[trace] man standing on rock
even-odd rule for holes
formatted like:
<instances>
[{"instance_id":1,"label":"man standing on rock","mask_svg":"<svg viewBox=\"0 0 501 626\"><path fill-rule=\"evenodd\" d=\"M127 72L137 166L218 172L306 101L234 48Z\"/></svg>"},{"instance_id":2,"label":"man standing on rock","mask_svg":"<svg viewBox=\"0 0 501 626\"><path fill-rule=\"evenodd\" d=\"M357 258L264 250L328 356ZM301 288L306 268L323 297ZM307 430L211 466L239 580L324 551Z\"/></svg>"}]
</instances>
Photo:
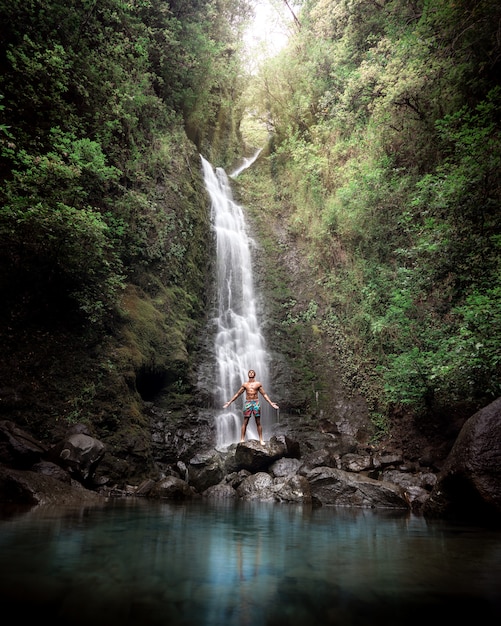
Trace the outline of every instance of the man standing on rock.
<instances>
[{"instance_id":1,"label":"man standing on rock","mask_svg":"<svg viewBox=\"0 0 501 626\"><path fill-rule=\"evenodd\" d=\"M251 369L248 373L248 381L244 383L231 399L222 406L226 409L232 402L245 392L246 394L243 412L244 419L241 430L241 442L245 442L245 434L251 415L254 414L255 419L261 445L264 445L262 434L262 428L260 420L260 411L259 392L273 408L278 410L279 406L276 403L272 402L263 388L261 382L255 380L255 371Z\"/></svg>"}]
</instances>

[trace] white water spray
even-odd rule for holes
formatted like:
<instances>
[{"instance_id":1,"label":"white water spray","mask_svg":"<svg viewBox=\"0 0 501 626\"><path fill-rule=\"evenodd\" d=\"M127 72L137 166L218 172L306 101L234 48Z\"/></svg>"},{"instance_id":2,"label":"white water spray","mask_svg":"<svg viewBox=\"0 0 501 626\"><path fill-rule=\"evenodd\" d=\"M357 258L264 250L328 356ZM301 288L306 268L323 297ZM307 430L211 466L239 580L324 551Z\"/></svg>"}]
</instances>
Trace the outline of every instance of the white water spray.
<instances>
[{"instance_id":1,"label":"white water spray","mask_svg":"<svg viewBox=\"0 0 501 626\"><path fill-rule=\"evenodd\" d=\"M201 157L206 188L211 200L211 220L216 238L217 304L215 345L216 375L215 402L220 411L216 419L217 446L225 446L240 440L244 394L223 411L222 405L231 399L235 393L248 378L248 369L254 369L259 380L270 397L268 366L269 358L258 321L253 280L251 249L255 244L247 231L243 210L233 199L228 177L222 168L213 169L210 163ZM269 439L271 427L275 420L275 411L261 398L261 421L264 439ZM246 435L246 439L259 439L253 417L250 419ZM257 158L258 152L253 159L247 166Z\"/></svg>"}]
</instances>

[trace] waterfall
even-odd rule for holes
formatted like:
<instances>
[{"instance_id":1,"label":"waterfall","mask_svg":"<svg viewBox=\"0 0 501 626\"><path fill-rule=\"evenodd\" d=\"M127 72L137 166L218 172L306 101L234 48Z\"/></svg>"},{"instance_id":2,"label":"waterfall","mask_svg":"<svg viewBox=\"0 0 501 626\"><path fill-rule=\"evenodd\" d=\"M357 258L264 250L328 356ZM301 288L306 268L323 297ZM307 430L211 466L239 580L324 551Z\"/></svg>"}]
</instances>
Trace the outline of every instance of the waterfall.
<instances>
[{"instance_id":1,"label":"waterfall","mask_svg":"<svg viewBox=\"0 0 501 626\"><path fill-rule=\"evenodd\" d=\"M230 174L230 178L235 178L243 171L252 165L258 157L262 150L263 149L257 149L252 157L243 157L240 165L233 170Z\"/></svg>"},{"instance_id":2,"label":"waterfall","mask_svg":"<svg viewBox=\"0 0 501 626\"><path fill-rule=\"evenodd\" d=\"M217 446L224 446L240 441L240 431L243 419L242 412L244 393L224 411L221 406L229 400L247 379L248 370L254 369L259 380L270 397L268 368L269 358L258 320L253 274L251 248L256 245L248 232L242 208L233 199L228 177L222 168L213 169L210 163L201 156L205 184L211 201L211 221L216 241L216 271L217 309L214 322L215 330L215 341L216 385L214 391L216 405L219 410L216 420ZM275 420L275 411L261 396L261 421L264 439L269 439L271 427ZM247 428L246 439L259 439L253 416Z\"/></svg>"}]
</instances>

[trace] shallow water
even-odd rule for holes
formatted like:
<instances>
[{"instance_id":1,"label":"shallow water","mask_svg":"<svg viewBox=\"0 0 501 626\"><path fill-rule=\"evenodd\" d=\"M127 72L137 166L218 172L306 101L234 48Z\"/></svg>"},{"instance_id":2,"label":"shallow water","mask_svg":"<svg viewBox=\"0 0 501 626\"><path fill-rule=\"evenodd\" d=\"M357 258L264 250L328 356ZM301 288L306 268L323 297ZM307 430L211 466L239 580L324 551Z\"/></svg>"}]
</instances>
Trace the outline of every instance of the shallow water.
<instances>
[{"instance_id":1,"label":"shallow water","mask_svg":"<svg viewBox=\"0 0 501 626\"><path fill-rule=\"evenodd\" d=\"M13 610L17 621L49 619L52 624L88 624L233 626L416 625L437 617L438 609L457 625L480 620L498 624L501 616L501 531L428 520L412 515L366 510L330 508L313 509L297 505L246 502L228 503L164 503L135 500L115 500L102 506L63 509L43 507L9 517L5 508L0 508L0 598L3 616Z\"/></svg>"}]
</instances>

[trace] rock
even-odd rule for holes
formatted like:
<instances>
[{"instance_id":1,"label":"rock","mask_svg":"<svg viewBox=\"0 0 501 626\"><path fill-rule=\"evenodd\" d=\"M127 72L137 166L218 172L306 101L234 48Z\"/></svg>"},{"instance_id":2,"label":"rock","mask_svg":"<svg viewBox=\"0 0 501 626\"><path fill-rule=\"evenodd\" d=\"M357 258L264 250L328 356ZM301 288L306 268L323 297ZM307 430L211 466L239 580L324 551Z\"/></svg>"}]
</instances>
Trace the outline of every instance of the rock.
<instances>
[{"instance_id":1,"label":"rock","mask_svg":"<svg viewBox=\"0 0 501 626\"><path fill-rule=\"evenodd\" d=\"M338 431L341 435L348 435L354 438L359 442L367 442L374 431L374 428L370 421L367 419L365 411L363 412L359 412L351 413L342 417L336 424Z\"/></svg>"},{"instance_id":2,"label":"rock","mask_svg":"<svg viewBox=\"0 0 501 626\"><path fill-rule=\"evenodd\" d=\"M73 482L69 473L64 469L58 465L49 461L41 461L33 466L31 470L37 473L54 478L62 482L69 484Z\"/></svg>"},{"instance_id":3,"label":"rock","mask_svg":"<svg viewBox=\"0 0 501 626\"><path fill-rule=\"evenodd\" d=\"M347 471L356 472L360 472L371 469L372 461L370 454L352 454L346 454L342 457L341 462L341 469Z\"/></svg>"},{"instance_id":4,"label":"rock","mask_svg":"<svg viewBox=\"0 0 501 626\"><path fill-rule=\"evenodd\" d=\"M331 446L327 446L324 448L308 452L302 459L302 464L301 473L310 471L316 467L331 467L338 468L340 465L340 457L336 450L338 449Z\"/></svg>"},{"instance_id":5,"label":"rock","mask_svg":"<svg viewBox=\"0 0 501 626\"><path fill-rule=\"evenodd\" d=\"M428 517L444 517L478 521L501 522L501 397L480 410L466 421L445 462L429 498L423 507L423 514Z\"/></svg>"},{"instance_id":6,"label":"rock","mask_svg":"<svg viewBox=\"0 0 501 626\"><path fill-rule=\"evenodd\" d=\"M276 435L270 438L270 446L280 445L285 447L285 457L289 458L300 459L301 457L300 445L298 441L289 437L285 435Z\"/></svg>"},{"instance_id":7,"label":"rock","mask_svg":"<svg viewBox=\"0 0 501 626\"><path fill-rule=\"evenodd\" d=\"M242 482L252 474L247 470L239 470L241 471L231 473L225 476L222 482L224 484L228 484L236 490Z\"/></svg>"},{"instance_id":8,"label":"rock","mask_svg":"<svg viewBox=\"0 0 501 626\"><path fill-rule=\"evenodd\" d=\"M272 477L267 473L261 472L250 475L241 483L237 490L237 493L239 497L245 500L275 501L275 493L273 489L274 484Z\"/></svg>"},{"instance_id":9,"label":"rock","mask_svg":"<svg viewBox=\"0 0 501 626\"><path fill-rule=\"evenodd\" d=\"M4 503L11 503L19 505L74 504L93 502L99 502L103 498L96 493L86 489L80 484L73 481L71 485L56 478L31 471L0 467L0 500Z\"/></svg>"},{"instance_id":10,"label":"rock","mask_svg":"<svg viewBox=\"0 0 501 626\"><path fill-rule=\"evenodd\" d=\"M399 485L405 489L409 489L411 487L418 487L425 490L429 493L436 483L437 479L436 475L430 472L405 472L393 469L382 471L380 478L385 481Z\"/></svg>"},{"instance_id":11,"label":"rock","mask_svg":"<svg viewBox=\"0 0 501 626\"><path fill-rule=\"evenodd\" d=\"M101 497L83 488L80 480L75 481L62 462L56 463L50 450L12 422L3 420L0 424L0 462L7 466L0 468L0 493L2 501L23 504L35 505L51 503L59 503L63 504L89 501ZM90 461L95 458L91 455L86 457L86 461ZM97 442L99 449L104 449L103 443ZM70 436L79 437L87 437L78 433ZM65 446L60 443L59 453ZM91 463L88 468L92 468Z\"/></svg>"},{"instance_id":12,"label":"rock","mask_svg":"<svg viewBox=\"0 0 501 626\"><path fill-rule=\"evenodd\" d=\"M151 497L155 498L175 500L181 500L190 499L197 495L196 494L195 490L187 483L181 479L173 476L168 476L156 483L149 493Z\"/></svg>"},{"instance_id":13,"label":"rock","mask_svg":"<svg viewBox=\"0 0 501 626\"><path fill-rule=\"evenodd\" d=\"M430 493L425 489L416 485L410 485L405 489L405 493L408 499L411 509L415 513L421 513L423 508L429 497Z\"/></svg>"},{"instance_id":14,"label":"rock","mask_svg":"<svg viewBox=\"0 0 501 626\"><path fill-rule=\"evenodd\" d=\"M390 466L396 466L403 462L402 456L400 452L394 453L386 453L384 452L375 454L373 458L373 466L376 468L382 468Z\"/></svg>"},{"instance_id":15,"label":"rock","mask_svg":"<svg viewBox=\"0 0 501 626\"><path fill-rule=\"evenodd\" d=\"M188 468L186 464L183 461L179 460L174 466L175 469L183 479L187 481L188 479Z\"/></svg>"},{"instance_id":16,"label":"rock","mask_svg":"<svg viewBox=\"0 0 501 626\"><path fill-rule=\"evenodd\" d=\"M164 409L159 406L150 405L151 421L150 426L151 430L152 448L157 459L162 463L171 464L176 463L180 458L184 463L206 447L207 443L214 440L214 412L206 410L190 410L182 413L181 417L175 417L172 411Z\"/></svg>"},{"instance_id":17,"label":"rock","mask_svg":"<svg viewBox=\"0 0 501 626\"><path fill-rule=\"evenodd\" d=\"M420 513L425 503L430 495L431 490L436 481L436 475L430 472L414 471L405 472L397 469L386 469L378 475L378 479L401 487L414 513Z\"/></svg>"},{"instance_id":18,"label":"rock","mask_svg":"<svg viewBox=\"0 0 501 626\"><path fill-rule=\"evenodd\" d=\"M409 509L409 503L404 491L396 485L382 481L375 480L362 475L327 467L320 467L314 469L306 475L311 487L311 495L325 505L335 505L368 508L378 508Z\"/></svg>"},{"instance_id":19,"label":"rock","mask_svg":"<svg viewBox=\"0 0 501 626\"><path fill-rule=\"evenodd\" d=\"M273 436L268 443L262 445L257 441L253 440L238 444L235 453L235 462L239 468L246 469L254 473L265 470L274 462L280 458L287 455L287 446L285 441Z\"/></svg>"},{"instance_id":20,"label":"rock","mask_svg":"<svg viewBox=\"0 0 501 626\"><path fill-rule=\"evenodd\" d=\"M135 492L135 495L140 496L148 496L154 487L155 485L155 481L151 479L147 479L142 482L137 488Z\"/></svg>"},{"instance_id":21,"label":"rock","mask_svg":"<svg viewBox=\"0 0 501 626\"><path fill-rule=\"evenodd\" d=\"M285 502L310 504L312 500L311 492L309 483L303 476L295 475L273 479L267 472L259 472L251 475L244 479L236 491L237 496L243 500L251 500Z\"/></svg>"},{"instance_id":22,"label":"rock","mask_svg":"<svg viewBox=\"0 0 501 626\"><path fill-rule=\"evenodd\" d=\"M83 484L91 480L95 471L105 452L105 447L103 443L87 434L77 433L68 436L63 443L56 446L53 451L52 458L57 459L58 464L68 469L73 476Z\"/></svg>"},{"instance_id":23,"label":"rock","mask_svg":"<svg viewBox=\"0 0 501 626\"><path fill-rule=\"evenodd\" d=\"M223 462L220 455L214 450L210 450L197 455L190 460L187 473L188 479L188 483L198 492L202 492L212 486L218 484L224 477Z\"/></svg>"},{"instance_id":24,"label":"rock","mask_svg":"<svg viewBox=\"0 0 501 626\"><path fill-rule=\"evenodd\" d=\"M310 484L305 477L297 475L287 477L285 480L275 479L274 482L273 489L275 496L275 500L281 502L286 502L307 504L311 504L312 500L312 496Z\"/></svg>"},{"instance_id":25,"label":"rock","mask_svg":"<svg viewBox=\"0 0 501 626\"><path fill-rule=\"evenodd\" d=\"M229 484L223 483L219 483L221 484L214 485L205 490L202 494L203 497L208 498L221 500L222 499L237 499L238 495L235 488Z\"/></svg>"},{"instance_id":26,"label":"rock","mask_svg":"<svg viewBox=\"0 0 501 626\"><path fill-rule=\"evenodd\" d=\"M30 469L33 464L41 460L41 459L48 449L28 433L17 426L14 422L7 420L2 420L0 423L0 462L10 467L20 469Z\"/></svg>"},{"instance_id":27,"label":"rock","mask_svg":"<svg viewBox=\"0 0 501 626\"><path fill-rule=\"evenodd\" d=\"M299 459L291 458L284 458L279 459L270 466L269 471L270 475L274 477L282 477L291 475L296 474L298 470L302 463Z\"/></svg>"}]
</instances>

